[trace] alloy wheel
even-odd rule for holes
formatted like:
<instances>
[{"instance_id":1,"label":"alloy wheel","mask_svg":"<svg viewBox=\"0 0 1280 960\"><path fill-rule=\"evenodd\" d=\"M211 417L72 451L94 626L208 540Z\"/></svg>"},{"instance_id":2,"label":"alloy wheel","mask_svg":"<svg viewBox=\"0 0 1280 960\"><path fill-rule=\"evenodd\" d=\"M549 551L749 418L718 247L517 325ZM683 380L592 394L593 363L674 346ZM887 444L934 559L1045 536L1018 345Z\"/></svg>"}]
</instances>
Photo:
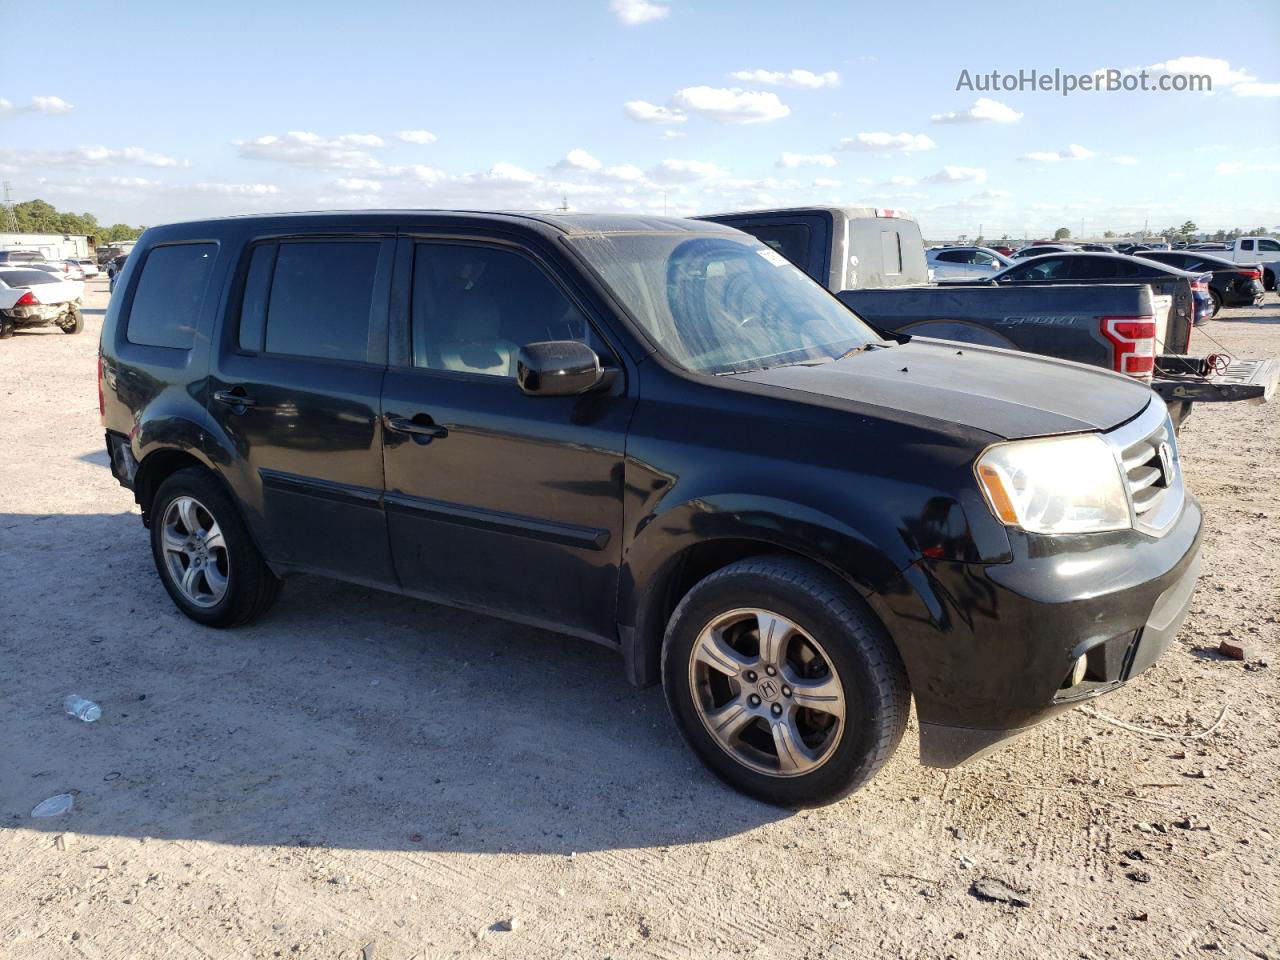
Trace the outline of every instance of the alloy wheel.
<instances>
[{"instance_id":1,"label":"alloy wheel","mask_svg":"<svg viewBox=\"0 0 1280 960\"><path fill-rule=\"evenodd\" d=\"M846 715L844 689L832 661L818 640L787 618L765 609L741 608L718 615L701 630L690 654L689 679L695 707L705 727L717 744L742 764L758 772L777 777L795 777L813 772L830 758L841 738Z\"/></svg>"},{"instance_id":2,"label":"alloy wheel","mask_svg":"<svg viewBox=\"0 0 1280 960\"><path fill-rule=\"evenodd\" d=\"M193 497L182 495L170 502L162 519L161 544L166 568L172 581L187 600L199 607L212 607L222 600L227 591L230 561L224 536L216 520L207 508Z\"/></svg>"}]
</instances>

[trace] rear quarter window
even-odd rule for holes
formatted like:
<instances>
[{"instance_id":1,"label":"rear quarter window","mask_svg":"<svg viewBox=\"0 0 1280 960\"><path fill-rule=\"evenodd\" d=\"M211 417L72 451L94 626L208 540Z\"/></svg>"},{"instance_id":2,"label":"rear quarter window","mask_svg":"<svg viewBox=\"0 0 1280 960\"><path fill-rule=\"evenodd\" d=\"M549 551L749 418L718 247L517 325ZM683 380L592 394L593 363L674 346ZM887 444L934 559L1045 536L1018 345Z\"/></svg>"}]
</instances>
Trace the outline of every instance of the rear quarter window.
<instances>
[{"instance_id":1,"label":"rear quarter window","mask_svg":"<svg viewBox=\"0 0 1280 960\"><path fill-rule=\"evenodd\" d=\"M212 242L169 245L153 248L147 255L135 285L126 328L127 339L133 344L189 350L193 344L200 310L206 293L217 248Z\"/></svg>"}]
</instances>

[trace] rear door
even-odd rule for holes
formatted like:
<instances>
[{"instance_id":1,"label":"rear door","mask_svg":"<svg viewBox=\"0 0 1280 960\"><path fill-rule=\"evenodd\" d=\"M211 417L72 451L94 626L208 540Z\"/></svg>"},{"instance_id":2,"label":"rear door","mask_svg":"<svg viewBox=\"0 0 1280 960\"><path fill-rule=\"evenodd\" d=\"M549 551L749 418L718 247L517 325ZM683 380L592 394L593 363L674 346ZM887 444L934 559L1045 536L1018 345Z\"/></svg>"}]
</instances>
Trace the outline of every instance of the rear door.
<instances>
[{"instance_id":1,"label":"rear door","mask_svg":"<svg viewBox=\"0 0 1280 960\"><path fill-rule=\"evenodd\" d=\"M594 638L616 640L614 615L621 553L624 442L636 389L622 370L610 389L580 396L530 397L521 392L514 377L517 352L527 342L580 339L592 346L608 367L618 364L571 273L521 246L494 239L438 237L425 233L401 238L396 267L391 364L383 393L387 517L396 569L403 587L414 594L555 627Z\"/></svg>"},{"instance_id":2,"label":"rear door","mask_svg":"<svg viewBox=\"0 0 1280 960\"><path fill-rule=\"evenodd\" d=\"M268 557L277 564L376 585L395 585L381 500L383 486L380 393L386 366L386 319L395 239L371 234L266 238L247 247L210 380L208 410L241 455L225 469L245 504Z\"/></svg>"}]
</instances>

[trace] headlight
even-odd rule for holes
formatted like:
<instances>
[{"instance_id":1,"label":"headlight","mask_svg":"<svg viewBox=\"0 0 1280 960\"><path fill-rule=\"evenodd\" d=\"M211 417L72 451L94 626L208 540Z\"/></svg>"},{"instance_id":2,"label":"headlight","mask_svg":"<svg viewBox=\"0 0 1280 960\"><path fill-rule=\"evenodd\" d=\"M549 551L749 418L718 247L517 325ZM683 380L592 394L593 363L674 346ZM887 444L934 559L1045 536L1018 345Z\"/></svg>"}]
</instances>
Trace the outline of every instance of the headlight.
<instances>
[{"instance_id":1,"label":"headlight","mask_svg":"<svg viewBox=\"0 0 1280 960\"><path fill-rule=\"evenodd\" d=\"M1117 460L1108 444L1097 434L1089 434L1001 443L988 448L978 460L974 469L991 510L1003 523L1036 533L1051 534L1082 533L1126 529L1131 526L1129 498Z\"/></svg>"}]
</instances>

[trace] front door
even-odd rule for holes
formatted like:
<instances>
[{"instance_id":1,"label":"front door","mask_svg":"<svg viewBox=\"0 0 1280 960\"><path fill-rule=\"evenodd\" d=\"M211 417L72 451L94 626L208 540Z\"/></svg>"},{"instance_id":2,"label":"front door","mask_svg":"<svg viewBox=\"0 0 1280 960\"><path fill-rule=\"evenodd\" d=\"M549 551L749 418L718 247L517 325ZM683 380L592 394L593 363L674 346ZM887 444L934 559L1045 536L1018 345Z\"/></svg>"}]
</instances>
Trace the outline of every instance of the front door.
<instances>
[{"instance_id":1,"label":"front door","mask_svg":"<svg viewBox=\"0 0 1280 960\"><path fill-rule=\"evenodd\" d=\"M243 271L241 302L230 311L210 381L209 410L241 455L226 468L267 557L279 566L318 572L379 586L395 585L381 500L383 486L380 393L386 366L386 318L395 240L372 235L266 240L251 247Z\"/></svg>"},{"instance_id":2,"label":"front door","mask_svg":"<svg viewBox=\"0 0 1280 960\"><path fill-rule=\"evenodd\" d=\"M404 363L390 365L383 392L384 444L387 516L395 567L403 587L411 593L611 640L621 543L624 441L634 394L621 374L608 390L575 397L529 397L520 392L514 377L518 347L534 341L577 339L588 342L610 366L615 356L588 318L583 303L532 254L508 245L403 237L397 257L395 302L405 304Z\"/></svg>"}]
</instances>

